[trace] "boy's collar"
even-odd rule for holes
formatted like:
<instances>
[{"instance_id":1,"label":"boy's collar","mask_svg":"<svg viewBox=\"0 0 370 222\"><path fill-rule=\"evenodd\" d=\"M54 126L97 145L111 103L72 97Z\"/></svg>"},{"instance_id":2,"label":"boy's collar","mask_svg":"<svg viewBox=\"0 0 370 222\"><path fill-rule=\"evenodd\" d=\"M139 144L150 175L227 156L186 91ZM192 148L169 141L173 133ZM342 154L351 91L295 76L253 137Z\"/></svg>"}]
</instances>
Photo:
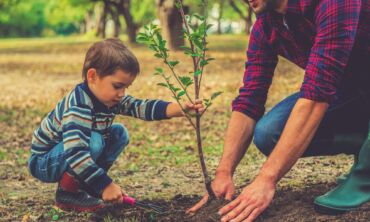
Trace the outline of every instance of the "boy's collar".
<instances>
[{"instance_id":1,"label":"boy's collar","mask_svg":"<svg viewBox=\"0 0 370 222\"><path fill-rule=\"evenodd\" d=\"M84 82L80 84L82 89L85 91L92 101L93 105L95 111L102 112L108 112L109 110L109 108L97 99L97 98L92 92L89 88L87 82L88 81L84 81Z\"/></svg>"}]
</instances>

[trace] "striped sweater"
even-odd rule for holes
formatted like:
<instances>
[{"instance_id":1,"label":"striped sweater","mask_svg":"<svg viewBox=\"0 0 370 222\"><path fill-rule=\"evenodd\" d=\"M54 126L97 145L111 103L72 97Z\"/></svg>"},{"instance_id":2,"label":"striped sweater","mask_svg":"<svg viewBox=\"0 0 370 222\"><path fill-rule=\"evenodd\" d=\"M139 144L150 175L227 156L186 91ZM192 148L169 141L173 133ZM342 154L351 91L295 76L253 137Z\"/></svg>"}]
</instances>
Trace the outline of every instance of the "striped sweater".
<instances>
[{"instance_id":1,"label":"striped sweater","mask_svg":"<svg viewBox=\"0 0 370 222\"><path fill-rule=\"evenodd\" d=\"M110 184L112 180L103 169L98 166L92 159L90 154L89 145L91 135L91 131L96 131L102 134L104 138L108 138L109 134L109 129L116 114L118 114L130 116L148 121L166 119L166 110L168 102L157 100L141 100L128 96L123 97L120 103L109 109L98 100L89 89L86 83L82 83L78 85L56 105L55 109L50 112L42 121L40 127L36 129L33 135L31 152L35 155L41 155L47 153L58 143L63 142L66 156L66 161L75 174L83 181L95 192L100 195L106 186Z\"/></svg>"}]
</instances>

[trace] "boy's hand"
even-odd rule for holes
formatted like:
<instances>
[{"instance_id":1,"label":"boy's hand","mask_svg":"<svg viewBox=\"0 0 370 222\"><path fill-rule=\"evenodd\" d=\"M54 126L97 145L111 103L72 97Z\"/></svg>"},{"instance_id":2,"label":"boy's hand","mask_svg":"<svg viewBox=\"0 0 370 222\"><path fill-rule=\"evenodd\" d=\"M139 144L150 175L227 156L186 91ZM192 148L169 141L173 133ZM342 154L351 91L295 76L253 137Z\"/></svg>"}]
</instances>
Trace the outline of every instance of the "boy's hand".
<instances>
[{"instance_id":1,"label":"boy's hand","mask_svg":"<svg viewBox=\"0 0 370 222\"><path fill-rule=\"evenodd\" d=\"M205 110L204 105L203 105L201 100L196 100L194 104L187 102L184 103L184 107L185 111L193 112L195 113L197 111L201 113Z\"/></svg>"},{"instance_id":2,"label":"boy's hand","mask_svg":"<svg viewBox=\"0 0 370 222\"><path fill-rule=\"evenodd\" d=\"M176 117L180 117L185 116L185 115L179 104L175 103L170 103L167 107L166 114L168 118ZM186 112L191 112L195 113L197 111L201 113L205 110L204 105L203 105L201 100L197 100L193 103L185 102L183 107Z\"/></svg>"},{"instance_id":3,"label":"boy's hand","mask_svg":"<svg viewBox=\"0 0 370 222\"><path fill-rule=\"evenodd\" d=\"M105 188L102 194L102 199L107 202L120 203L122 203L124 193L123 192L120 186L112 182L112 183Z\"/></svg>"}]
</instances>

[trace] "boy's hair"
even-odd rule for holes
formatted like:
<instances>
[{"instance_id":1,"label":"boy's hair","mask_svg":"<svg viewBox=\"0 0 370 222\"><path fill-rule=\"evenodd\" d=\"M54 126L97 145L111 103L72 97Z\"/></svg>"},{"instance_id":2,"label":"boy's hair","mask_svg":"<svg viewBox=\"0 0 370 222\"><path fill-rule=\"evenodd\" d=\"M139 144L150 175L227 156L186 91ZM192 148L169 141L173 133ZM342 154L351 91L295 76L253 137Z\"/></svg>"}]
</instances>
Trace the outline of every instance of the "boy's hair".
<instances>
[{"instance_id":1,"label":"boy's hair","mask_svg":"<svg viewBox=\"0 0 370 222\"><path fill-rule=\"evenodd\" d=\"M96 69L98 75L101 77L114 74L114 71L121 70L131 75L136 76L140 71L140 67L137 59L131 51L126 47L122 41L116 38L110 38L95 43L89 48L86 54L82 72L83 79L86 80L87 75L87 71L92 68Z\"/></svg>"}]
</instances>

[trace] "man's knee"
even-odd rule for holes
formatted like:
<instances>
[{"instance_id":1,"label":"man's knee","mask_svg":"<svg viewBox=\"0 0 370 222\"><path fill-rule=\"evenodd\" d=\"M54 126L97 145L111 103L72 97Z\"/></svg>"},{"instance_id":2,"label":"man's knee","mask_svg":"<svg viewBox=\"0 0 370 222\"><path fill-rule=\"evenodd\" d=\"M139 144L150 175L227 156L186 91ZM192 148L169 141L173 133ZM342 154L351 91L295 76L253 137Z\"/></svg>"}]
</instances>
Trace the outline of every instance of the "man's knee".
<instances>
[{"instance_id":1,"label":"man's knee","mask_svg":"<svg viewBox=\"0 0 370 222\"><path fill-rule=\"evenodd\" d=\"M261 119L257 124L255 128L254 135L254 143L259 150L266 156L268 156L272 151L277 141L276 140L276 133L274 129L276 127L272 127L268 122L263 119Z\"/></svg>"}]
</instances>

